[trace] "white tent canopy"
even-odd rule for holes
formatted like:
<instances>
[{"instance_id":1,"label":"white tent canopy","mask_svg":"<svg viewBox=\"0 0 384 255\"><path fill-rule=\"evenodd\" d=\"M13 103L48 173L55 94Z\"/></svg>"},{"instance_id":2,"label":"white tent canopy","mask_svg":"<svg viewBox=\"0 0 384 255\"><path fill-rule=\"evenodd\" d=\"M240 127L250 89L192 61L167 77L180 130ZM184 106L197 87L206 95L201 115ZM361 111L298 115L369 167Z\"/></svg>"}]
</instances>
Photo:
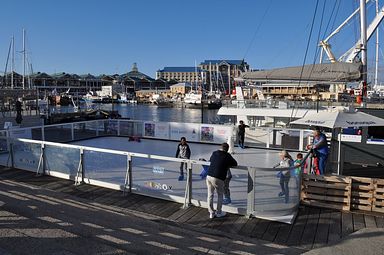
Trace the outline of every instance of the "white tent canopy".
<instances>
[{"instance_id":1,"label":"white tent canopy","mask_svg":"<svg viewBox=\"0 0 384 255\"><path fill-rule=\"evenodd\" d=\"M300 119L291 122L290 124L297 124L323 127L334 128L362 127L365 126L384 126L384 119L365 113L357 111L352 108L335 108L325 111L320 111L320 112L307 115Z\"/></svg>"},{"instance_id":2,"label":"white tent canopy","mask_svg":"<svg viewBox=\"0 0 384 255\"><path fill-rule=\"evenodd\" d=\"M290 124L296 124L313 126L326 127L334 129L337 128L359 127L380 126L384 126L384 119L368 114L361 112L357 111L353 108L344 108L334 108L329 110L307 115L300 119L290 122ZM341 169L340 165L341 165L340 159L341 155L341 139L339 136L338 157L338 175L342 169Z\"/></svg>"}]
</instances>

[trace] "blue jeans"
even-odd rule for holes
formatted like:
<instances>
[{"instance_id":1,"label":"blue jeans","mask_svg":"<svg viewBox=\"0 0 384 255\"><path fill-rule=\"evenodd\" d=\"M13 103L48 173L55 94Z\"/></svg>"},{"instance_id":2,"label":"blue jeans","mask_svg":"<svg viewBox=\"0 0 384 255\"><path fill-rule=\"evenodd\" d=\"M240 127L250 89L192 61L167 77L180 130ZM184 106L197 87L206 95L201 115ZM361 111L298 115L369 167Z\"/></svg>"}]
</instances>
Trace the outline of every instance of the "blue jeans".
<instances>
[{"instance_id":1,"label":"blue jeans","mask_svg":"<svg viewBox=\"0 0 384 255\"><path fill-rule=\"evenodd\" d=\"M315 154L317 155L319 162L319 169L320 175L324 175L325 173L325 168L328 156L328 154L319 153Z\"/></svg>"},{"instance_id":2,"label":"blue jeans","mask_svg":"<svg viewBox=\"0 0 384 255\"><path fill-rule=\"evenodd\" d=\"M283 173L280 177L280 183L281 191L285 196L285 202L288 202L289 200L289 187L288 183L289 185L290 176L284 176Z\"/></svg>"}]
</instances>

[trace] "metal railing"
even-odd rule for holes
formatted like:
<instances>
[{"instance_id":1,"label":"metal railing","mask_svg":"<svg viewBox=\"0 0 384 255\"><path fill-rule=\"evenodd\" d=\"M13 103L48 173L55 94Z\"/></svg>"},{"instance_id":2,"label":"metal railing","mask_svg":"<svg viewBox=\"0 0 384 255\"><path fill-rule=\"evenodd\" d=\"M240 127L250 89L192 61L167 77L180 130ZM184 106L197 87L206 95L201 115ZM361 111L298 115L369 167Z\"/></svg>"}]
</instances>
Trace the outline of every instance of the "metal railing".
<instances>
[{"instance_id":1,"label":"metal railing","mask_svg":"<svg viewBox=\"0 0 384 255\"><path fill-rule=\"evenodd\" d=\"M205 180L199 176L203 166L210 165L207 161L192 160L127 151L123 151L67 144L61 143L104 136L120 136L156 138L172 140L177 137L172 135L171 128L157 137L148 128L150 122L122 120L98 120L91 121L18 129L16 133L10 130L0 132L0 145L4 146L0 155L0 165L36 172L37 176L43 174L71 180L76 184L85 183L123 191L123 193L131 192L179 202L185 206L192 205L207 207L206 197L207 197ZM279 170L271 168L263 168L255 166L240 166L232 169L231 194L233 204L224 206L224 210L234 213L253 216L291 223L295 216L300 200L300 185L298 185L299 176L293 176L289 182L290 196L289 202L285 203L284 199L278 196L280 189L280 184L276 174ZM209 140L209 134L203 137L199 136L195 141L211 144L226 141L228 135L234 135L229 131L218 140ZM187 178L186 182L177 181L179 174L179 169L182 162L187 164ZM282 130L269 129L265 130L268 134L264 148L272 147L273 134ZM304 132L292 130L302 138L296 139L296 150L302 148ZM207 124L198 124L197 128L206 130ZM164 123L163 128L171 124ZM219 131L225 132L226 128ZM29 138L19 138L16 136Z\"/></svg>"}]
</instances>

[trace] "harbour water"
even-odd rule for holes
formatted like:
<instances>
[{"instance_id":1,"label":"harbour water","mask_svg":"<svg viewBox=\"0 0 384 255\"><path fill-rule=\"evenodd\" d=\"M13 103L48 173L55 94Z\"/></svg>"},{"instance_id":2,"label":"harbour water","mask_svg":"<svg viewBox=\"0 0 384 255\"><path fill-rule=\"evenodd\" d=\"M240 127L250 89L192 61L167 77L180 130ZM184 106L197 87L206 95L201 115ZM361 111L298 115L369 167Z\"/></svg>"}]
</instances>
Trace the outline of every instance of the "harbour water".
<instances>
[{"instance_id":1,"label":"harbour water","mask_svg":"<svg viewBox=\"0 0 384 255\"><path fill-rule=\"evenodd\" d=\"M159 122L170 122L193 123L201 123L202 119L204 123L212 123L227 122L230 120L219 119L217 115L218 109L198 109L180 108L168 107L170 108L159 107L149 104L94 104L93 108L107 111L114 110L118 111L122 118L128 118L136 120L149 120ZM59 106L54 108L50 108L50 112L69 112L73 111L73 107L70 106L62 107Z\"/></svg>"}]
</instances>

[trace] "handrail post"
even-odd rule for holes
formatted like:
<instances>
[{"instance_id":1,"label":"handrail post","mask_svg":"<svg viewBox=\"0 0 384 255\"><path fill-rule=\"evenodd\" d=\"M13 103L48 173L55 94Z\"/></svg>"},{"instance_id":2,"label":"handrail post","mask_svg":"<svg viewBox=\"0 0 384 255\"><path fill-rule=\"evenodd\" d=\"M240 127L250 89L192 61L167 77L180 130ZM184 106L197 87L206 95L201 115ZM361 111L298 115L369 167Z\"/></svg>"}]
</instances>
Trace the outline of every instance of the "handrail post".
<instances>
[{"instance_id":1,"label":"handrail post","mask_svg":"<svg viewBox=\"0 0 384 255\"><path fill-rule=\"evenodd\" d=\"M71 141L74 141L74 123L71 123Z\"/></svg>"},{"instance_id":2,"label":"handrail post","mask_svg":"<svg viewBox=\"0 0 384 255\"><path fill-rule=\"evenodd\" d=\"M250 217L254 214L255 210L255 189L254 185L255 183L256 169L253 167L248 167L248 180L247 199L247 216Z\"/></svg>"},{"instance_id":3,"label":"handrail post","mask_svg":"<svg viewBox=\"0 0 384 255\"><path fill-rule=\"evenodd\" d=\"M124 196L126 193L126 189L128 183L128 192L131 193L132 189L132 156L129 154L127 154L127 166L125 179L124 183L123 194Z\"/></svg>"},{"instance_id":4,"label":"handrail post","mask_svg":"<svg viewBox=\"0 0 384 255\"><path fill-rule=\"evenodd\" d=\"M117 120L117 136L120 136L120 120Z\"/></svg>"},{"instance_id":5,"label":"handrail post","mask_svg":"<svg viewBox=\"0 0 384 255\"><path fill-rule=\"evenodd\" d=\"M36 175L37 176L44 175L45 173L46 166L45 153L45 144L43 143L41 143L41 154L37 170ZM42 173L40 175L40 165L42 169Z\"/></svg>"},{"instance_id":6,"label":"handrail post","mask_svg":"<svg viewBox=\"0 0 384 255\"><path fill-rule=\"evenodd\" d=\"M11 140L10 145L10 149L11 163L11 168L14 168L14 154L13 143Z\"/></svg>"},{"instance_id":7,"label":"handrail post","mask_svg":"<svg viewBox=\"0 0 384 255\"><path fill-rule=\"evenodd\" d=\"M192 162L190 160L187 162L188 176L187 174L188 189L187 198L188 206L191 205L192 197Z\"/></svg>"},{"instance_id":8,"label":"handrail post","mask_svg":"<svg viewBox=\"0 0 384 255\"><path fill-rule=\"evenodd\" d=\"M300 130L299 141L299 150L302 151L304 150L304 144L303 146L304 140L304 130Z\"/></svg>"}]
</instances>

